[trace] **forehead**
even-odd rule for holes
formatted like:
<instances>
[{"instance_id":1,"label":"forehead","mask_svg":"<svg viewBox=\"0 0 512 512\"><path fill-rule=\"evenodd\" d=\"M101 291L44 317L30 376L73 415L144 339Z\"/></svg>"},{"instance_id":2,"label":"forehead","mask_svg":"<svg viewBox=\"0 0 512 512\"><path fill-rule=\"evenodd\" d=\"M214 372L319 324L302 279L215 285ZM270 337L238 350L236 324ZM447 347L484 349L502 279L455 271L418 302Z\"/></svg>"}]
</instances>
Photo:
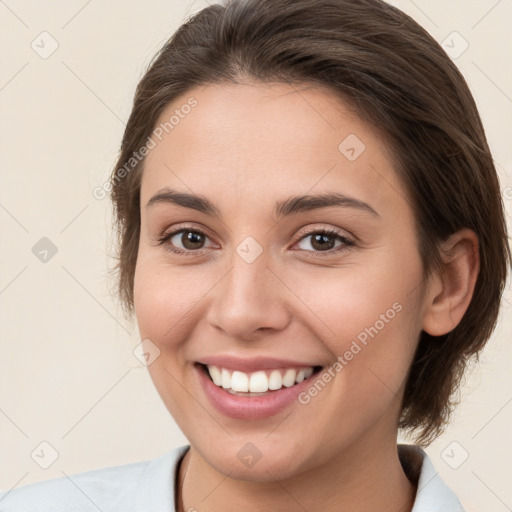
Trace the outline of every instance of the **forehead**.
<instances>
[{"instance_id":1,"label":"forehead","mask_svg":"<svg viewBox=\"0 0 512 512\"><path fill-rule=\"evenodd\" d=\"M152 194L165 187L207 195L219 202L237 201L239 206L253 202L259 205L272 204L277 197L308 193L334 191L359 197L377 207L396 207L406 199L404 191L393 168L386 144L376 129L360 120L342 101L326 88L316 86L279 83L257 84L212 84L195 88L176 99L164 110L156 126L162 132L146 158L142 182L141 199L146 202ZM192 103L194 108L183 107Z\"/></svg>"}]
</instances>

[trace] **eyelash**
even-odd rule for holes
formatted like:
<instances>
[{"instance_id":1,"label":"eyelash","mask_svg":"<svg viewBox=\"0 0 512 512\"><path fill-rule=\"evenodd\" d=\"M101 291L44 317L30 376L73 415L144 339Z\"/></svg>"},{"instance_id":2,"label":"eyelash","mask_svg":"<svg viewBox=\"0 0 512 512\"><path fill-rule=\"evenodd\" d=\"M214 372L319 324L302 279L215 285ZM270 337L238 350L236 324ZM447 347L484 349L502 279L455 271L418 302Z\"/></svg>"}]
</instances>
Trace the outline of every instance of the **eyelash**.
<instances>
[{"instance_id":1,"label":"eyelash","mask_svg":"<svg viewBox=\"0 0 512 512\"><path fill-rule=\"evenodd\" d=\"M312 235L319 234L338 238L342 243L342 245L325 251L318 251L316 250L310 251L298 249L307 253L314 253L313 257L320 256L329 256L347 249L354 245L354 242L343 235L335 229L331 228L325 228L323 229L317 229L302 233L301 237L293 245ZM165 244L174 236L180 233L189 232L202 235L207 238L209 237L202 231L198 229L190 227L181 227L173 231L165 233L157 238L157 245L159 246ZM169 245L168 250L176 254L191 256L197 255L202 249L192 250L185 250L173 247ZM308 258L312 256L311 254L307 254Z\"/></svg>"}]
</instances>

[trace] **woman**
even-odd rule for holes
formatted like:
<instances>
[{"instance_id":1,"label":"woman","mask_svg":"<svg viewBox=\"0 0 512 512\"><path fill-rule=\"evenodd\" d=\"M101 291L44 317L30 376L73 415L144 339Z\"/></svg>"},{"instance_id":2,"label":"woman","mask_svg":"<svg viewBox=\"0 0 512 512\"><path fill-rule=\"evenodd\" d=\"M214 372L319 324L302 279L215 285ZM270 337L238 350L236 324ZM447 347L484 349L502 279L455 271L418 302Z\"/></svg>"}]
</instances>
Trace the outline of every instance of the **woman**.
<instances>
[{"instance_id":1,"label":"woman","mask_svg":"<svg viewBox=\"0 0 512 512\"><path fill-rule=\"evenodd\" d=\"M439 45L411 18L379 0L244 0L209 6L182 26L162 49L139 84L111 183L119 237L119 292L128 313L135 313L152 380L169 411L190 442L156 459L35 484L0 495L0 510L107 510L140 511L319 510L448 511L464 510L455 494L441 481L423 448L442 431L467 361L482 349L495 327L510 257L498 179L476 107L463 77ZM415 436L416 446L397 445L398 429Z\"/></svg>"}]
</instances>

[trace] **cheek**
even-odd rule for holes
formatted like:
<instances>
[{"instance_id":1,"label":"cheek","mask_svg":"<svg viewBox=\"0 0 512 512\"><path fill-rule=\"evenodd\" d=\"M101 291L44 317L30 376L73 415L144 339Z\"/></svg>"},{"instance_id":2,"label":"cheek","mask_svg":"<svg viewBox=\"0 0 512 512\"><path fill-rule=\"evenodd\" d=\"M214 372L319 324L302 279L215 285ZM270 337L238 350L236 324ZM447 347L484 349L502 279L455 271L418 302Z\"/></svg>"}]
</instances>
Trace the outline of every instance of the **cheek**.
<instances>
[{"instance_id":1,"label":"cheek","mask_svg":"<svg viewBox=\"0 0 512 512\"><path fill-rule=\"evenodd\" d=\"M326 432L331 432L333 438L346 439L376 423L381 418L397 415L404 385L417 343L419 303L404 283L396 278L394 286L386 286L353 276L345 279L338 279L336 285L326 278L321 295L311 290L319 290L321 282L315 281L315 287L310 287L315 312L329 328L322 327L321 339L332 355L332 364L323 372L330 386L330 391L316 391L323 389L323 384L313 382L303 398L306 404L309 400ZM321 418L324 410L330 411Z\"/></svg>"},{"instance_id":2,"label":"cheek","mask_svg":"<svg viewBox=\"0 0 512 512\"><path fill-rule=\"evenodd\" d=\"M302 299L313 315L320 319L325 327L326 340L338 341L342 349L346 340L359 337L362 342L369 335L368 330L382 332L402 323L403 317L413 315L412 307L407 307L414 302L414 286L417 282L418 270L405 267L398 262L394 264L387 264L381 260L380 264L353 265L337 269L320 269L319 273L290 275L288 280L297 296Z\"/></svg>"},{"instance_id":3,"label":"cheek","mask_svg":"<svg viewBox=\"0 0 512 512\"><path fill-rule=\"evenodd\" d=\"M185 379L184 372L184 362L180 348L184 340L188 339L190 328L196 322L189 322L194 314L194 306L204 292L191 284L191 277L182 269L176 270L153 258L149 258L142 252L137 262L134 280L134 306L141 340L151 340L159 350L159 356L147 367L155 387L172 416L178 421L182 419L182 411L186 410L191 397L182 384Z\"/></svg>"},{"instance_id":4,"label":"cheek","mask_svg":"<svg viewBox=\"0 0 512 512\"><path fill-rule=\"evenodd\" d=\"M192 273L188 273L183 269L176 270L154 259L146 259L142 256L137 263L134 281L134 300L135 312L141 336L149 338L159 343L166 339L175 337L172 333L179 327L182 319L193 312L194 305L199 299L202 291L194 284L195 279Z\"/></svg>"},{"instance_id":5,"label":"cheek","mask_svg":"<svg viewBox=\"0 0 512 512\"><path fill-rule=\"evenodd\" d=\"M400 388L412 360L421 328L421 305L420 301L421 263L410 252L408 259L391 252L387 256L381 252L379 260L366 265L353 265L328 273L307 277L296 275L294 279L294 290L304 301L314 316L308 314L319 327L318 336L331 352L333 359L340 362L337 371L345 376L338 380L348 390L364 393L381 388L384 393L387 387L395 392Z\"/></svg>"}]
</instances>

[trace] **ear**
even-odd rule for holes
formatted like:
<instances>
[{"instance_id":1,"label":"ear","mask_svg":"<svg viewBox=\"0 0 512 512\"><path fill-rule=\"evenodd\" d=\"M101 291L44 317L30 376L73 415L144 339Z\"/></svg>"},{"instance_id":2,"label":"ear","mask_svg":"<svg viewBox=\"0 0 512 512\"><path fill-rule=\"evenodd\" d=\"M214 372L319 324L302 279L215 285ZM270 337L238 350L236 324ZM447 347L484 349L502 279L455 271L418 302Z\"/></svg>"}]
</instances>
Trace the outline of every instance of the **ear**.
<instances>
[{"instance_id":1,"label":"ear","mask_svg":"<svg viewBox=\"0 0 512 512\"><path fill-rule=\"evenodd\" d=\"M479 248L478 238L474 231L465 228L449 237L441 246L441 253L444 264L443 270L431 277L426 294L422 329L433 336L438 336L448 333L458 325L468 307L472 297L480 267Z\"/></svg>"}]
</instances>

